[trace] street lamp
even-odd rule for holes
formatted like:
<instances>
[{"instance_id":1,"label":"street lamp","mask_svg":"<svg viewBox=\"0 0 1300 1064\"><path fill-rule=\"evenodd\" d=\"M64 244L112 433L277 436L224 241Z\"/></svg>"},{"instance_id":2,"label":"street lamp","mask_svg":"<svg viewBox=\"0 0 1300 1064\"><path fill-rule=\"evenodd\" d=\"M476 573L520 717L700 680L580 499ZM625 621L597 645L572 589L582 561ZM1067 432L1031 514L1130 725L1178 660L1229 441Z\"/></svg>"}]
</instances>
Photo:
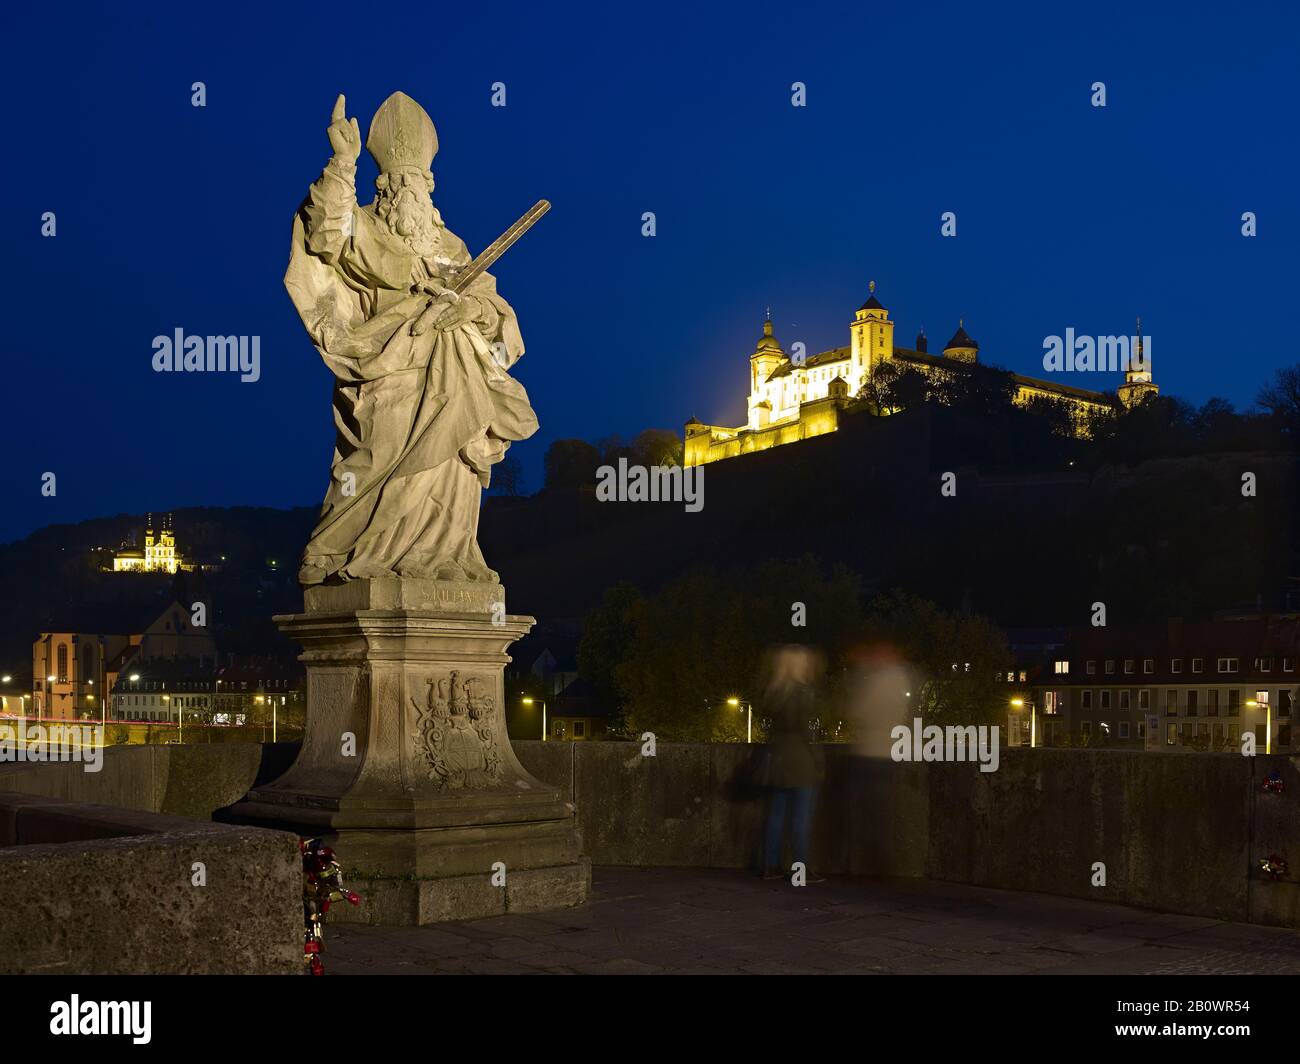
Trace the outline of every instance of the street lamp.
<instances>
[{"instance_id":1,"label":"street lamp","mask_svg":"<svg viewBox=\"0 0 1300 1064\"><path fill-rule=\"evenodd\" d=\"M1031 699L1030 706L1031 725L1030 734L1030 744L1032 750L1036 745L1036 708ZM1014 698L1010 700L1010 704L1018 710L1023 709L1025 704L1024 699L1020 698Z\"/></svg>"},{"instance_id":2,"label":"street lamp","mask_svg":"<svg viewBox=\"0 0 1300 1064\"><path fill-rule=\"evenodd\" d=\"M752 703L747 702L735 697L731 697L726 700L728 705L739 709L742 705L746 707L747 711L747 743L752 743Z\"/></svg>"},{"instance_id":3,"label":"street lamp","mask_svg":"<svg viewBox=\"0 0 1300 1064\"><path fill-rule=\"evenodd\" d=\"M542 733L541 737L543 742L547 740L546 709L546 704L545 700L540 700L542 708L542 719L541 723L542 729ZM522 697L522 704L530 706L534 704L534 699L530 697Z\"/></svg>"},{"instance_id":4,"label":"street lamp","mask_svg":"<svg viewBox=\"0 0 1300 1064\"><path fill-rule=\"evenodd\" d=\"M1270 702L1266 700L1262 702L1255 700L1247 700L1245 704L1251 707L1257 708L1262 705L1266 711L1265 755L1271 753L1271 706Z\"/></svg>"},{"instance_id":5,"label":"street lamp","mask_svg":"<svg viewBox=\"0 0 1300 1064\"><path fill-rule=\"evenodd\" d=\"M260 704L267 702L271 705L273 717L273 730L272 741L277 742L278 726L278 707L274 695L264 696L258 694L255 698L255 703ZM281 704L284 704L284 696L281 696Z\"/></svg>"}]
</instances>

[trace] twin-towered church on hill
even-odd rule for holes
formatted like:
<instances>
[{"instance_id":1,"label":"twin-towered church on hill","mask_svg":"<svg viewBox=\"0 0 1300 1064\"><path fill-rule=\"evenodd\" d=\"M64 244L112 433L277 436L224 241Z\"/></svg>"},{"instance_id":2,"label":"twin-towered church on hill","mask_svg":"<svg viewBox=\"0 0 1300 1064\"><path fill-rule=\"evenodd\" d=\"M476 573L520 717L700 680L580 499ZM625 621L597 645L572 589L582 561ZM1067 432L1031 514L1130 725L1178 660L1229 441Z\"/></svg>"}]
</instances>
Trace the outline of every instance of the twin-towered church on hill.
<instances>
[{"instance_id":1,"label":"twin-towered church on hill","mask_svg":"<svg viewBox=\"0 0 1300 1064\"><path fill-rule=\"evenodd\" d=\"M894 344L894 323L878 298L872 281L870 294L850 325L850 344L804 358L790 357L774 335L770 317L750 361L750 386L747 423L737 429L704 424L693 418L685 426L684 465L694 466L835 431L845 405L858 396L877 368L889 362L930 375L959 363L978 363L979 345L960 325L939 356L930 353L923 331L912 349ZM1133 404L1158 390L1151 376L1149 361L1143 363L1139 337L1135 362L1125 366L1125 380L1115 395L1013 374L1014 402L1023 405L1037 399L1053 400L1069 407L1081 432L1089 416Z\"/></svg>"}]
</instances>

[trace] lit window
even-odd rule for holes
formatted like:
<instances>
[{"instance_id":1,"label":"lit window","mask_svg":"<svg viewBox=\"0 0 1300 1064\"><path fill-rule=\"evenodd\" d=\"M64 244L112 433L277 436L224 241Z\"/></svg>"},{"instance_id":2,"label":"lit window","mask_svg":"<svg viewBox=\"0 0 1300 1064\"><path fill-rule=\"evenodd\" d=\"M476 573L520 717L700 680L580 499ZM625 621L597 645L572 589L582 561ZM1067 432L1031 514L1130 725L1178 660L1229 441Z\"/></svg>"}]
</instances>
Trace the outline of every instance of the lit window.
<instances>
[{"instance_id":1,"label":"lit window","mask_svg":"<svg viewBox=\"0 0 1300 1064\"><path fill-rule=\"evenodd\" d=\"M1054 663L1054 673L1058 675L1064 675L1069 673L1069 660L1060 660L1055 662Z\"/></svg>"}]
</instances>

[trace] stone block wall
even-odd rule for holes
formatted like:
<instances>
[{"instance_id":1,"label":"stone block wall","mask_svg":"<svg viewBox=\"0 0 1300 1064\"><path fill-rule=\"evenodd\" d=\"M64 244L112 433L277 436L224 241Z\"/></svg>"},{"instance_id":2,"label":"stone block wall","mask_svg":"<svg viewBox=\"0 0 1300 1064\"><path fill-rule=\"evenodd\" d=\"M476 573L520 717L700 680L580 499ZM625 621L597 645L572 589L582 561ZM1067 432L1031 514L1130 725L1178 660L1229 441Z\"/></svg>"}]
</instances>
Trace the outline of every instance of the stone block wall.
<instances>
[{"instance_id":1,"label":"stone block wall","mask_svg":"<svg viewBox=\"0 0 1300 1064\"><path fill-rule=\"evenodd\" d=\"M301 862L293 834L227 826L111 806L68 801L10 790L0 793L0 897L8 898L8 917L0 923L0 974L290 974L302 971ZM46 783L56 775L38 773Z\"/></svg>"}]
</instances>

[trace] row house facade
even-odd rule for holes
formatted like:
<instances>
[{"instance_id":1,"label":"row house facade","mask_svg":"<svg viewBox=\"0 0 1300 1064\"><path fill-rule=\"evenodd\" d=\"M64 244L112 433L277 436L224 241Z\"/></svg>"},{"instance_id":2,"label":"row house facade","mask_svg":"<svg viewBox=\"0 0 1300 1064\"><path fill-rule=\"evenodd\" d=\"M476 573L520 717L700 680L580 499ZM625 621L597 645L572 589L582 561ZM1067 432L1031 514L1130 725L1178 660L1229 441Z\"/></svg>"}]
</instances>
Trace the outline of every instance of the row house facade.
<instances>
[{"instance_id":1,"label":"row house facade","mask_svg":"<svg viewBox=\"0 0 1300 1064\"><path fill-rule=\"evenodd\" d=\"M1162 625L1105 627L1070 630L1048 658L1030 664L1021 673L1028 681L1019 702L1020 720L1029 717L1037 745L1094 746L1155 750L1201 750L1240 753L1245 732L1254 733L1257 752L1286 753L1292 751L1292 726L1298 686L1297 659L1300 654L1300 617L1291 615L1246 617L1198 622L1171 621Z\"/></svg>"}]
</instances>

